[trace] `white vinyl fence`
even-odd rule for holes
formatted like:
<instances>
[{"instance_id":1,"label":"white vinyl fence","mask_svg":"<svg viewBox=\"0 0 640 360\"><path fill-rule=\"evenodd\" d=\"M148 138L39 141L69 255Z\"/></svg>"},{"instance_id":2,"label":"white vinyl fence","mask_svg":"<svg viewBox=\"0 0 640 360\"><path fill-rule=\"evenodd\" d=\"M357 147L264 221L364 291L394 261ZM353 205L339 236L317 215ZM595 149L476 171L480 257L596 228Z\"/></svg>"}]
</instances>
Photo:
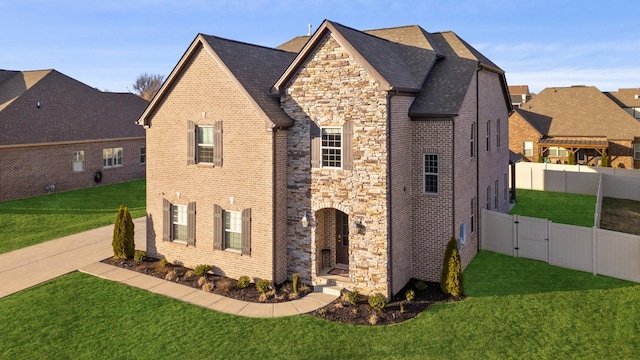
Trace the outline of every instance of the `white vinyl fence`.
<instances>
[{"instance_id":1,"label":"white vinyl fence","mask_svg":"<svg viewBox=\"0 0 640 360\"><path fill-rule=\"evenodd\" d=\"M607 230L554 223L545 219L540 219L516 215L510 215L482 209L481 214L481 249L488 250L517 257L523 257L547 262L552 265L599 274L636 282L640 282L640 236L621 233Z\"/></svg>"}]
</instances>

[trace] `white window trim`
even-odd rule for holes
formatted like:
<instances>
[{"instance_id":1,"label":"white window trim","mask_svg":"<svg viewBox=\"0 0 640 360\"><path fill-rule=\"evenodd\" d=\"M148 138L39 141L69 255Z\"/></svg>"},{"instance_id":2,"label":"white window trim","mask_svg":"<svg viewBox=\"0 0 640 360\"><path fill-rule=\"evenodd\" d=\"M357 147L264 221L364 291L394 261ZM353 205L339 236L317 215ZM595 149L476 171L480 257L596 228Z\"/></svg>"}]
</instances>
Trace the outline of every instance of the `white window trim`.
<instances>
[{"instance_id":1,"label":"white window trim","mask_svg":"<svg viewBox=\"0 0 640 360\"><path fill-rule=\"evenodd\" d=\"M439 187L440 183L439 178L439 154L428 153L423 155L423 163L422 161L423 169L423 176L422 180L423 186L423 194L437 195L439 192ZM436 172L427 172L426 165L425 163L427 156L435 156L436 164ZM427 175L431 176L435 176L436 182L436 192L427 191L426 186L426 179Z\"/></svg>"},{"instance_id":2,"label":"white window trim","mask_svg":"<svg viewBox=\"0 0 640 360\"><path fill-rule=\"evenodd\" d=\"M523 152L524 156L533 156L533 142L531 141L524 141L523 144ZM526 146L529 145L530 145L530 147ZM528 152L527 150L529 150L529 154Z\"/></svg>"},{"instance_id":3,"label":"white window trim","mask_svg":"<svg viewBox=\"0 0 640 360\"><path fill-rule=\"evenodd\" d=\"M142 165L146 164L146 146L142 146L140 147L139 158L139 163ZM144 156L144 161L142 161L142 160Z\"/></svg>"},{"instance_id":4,"label":"white window trim","mask_svg":"<svg viewBox=\"0 0 640 360\"><path fill-rule=\"evenodd\" d=\"M215 143L215 128L211 125L196 125L196 163L207 164L213 164L213 159L214 155L213 154ZM203 128L207 128L211 129L211 144L205 143L199 143L199 133L200 129L205 129ZM210 162L200 161L200 148L206 148L211 148L212 156L212 161Z\"/></svg>"},{"instance_id":5,"label":"white window trim","mask_svg":"<svg viewBox=\"0 0 640 360\"><path fill-rule=\"evenodd\" d=\"M342 169L344 162L344 148L343 150L344 142L344 136L342 127L332 126L328 126L324 127L320 127L320 168L337 169ZM329 129L338 129L340 136L340 147L331 147L323 145L323 131ZM324 165L324 149L330 149L339 150L340 154L340 166L328 166Z\"/></svg>"},{"instance_id":6,"label":"white window trim","mask_svg":"<svg viewBox=\"0 0 640 360\"><path fill-rule=\"evenodd\" d=\"M183 239L176 239L175 229L175 225L184 226L185 230L185 235L187 234L188 228L188 212L187 205L179 204L171 204L171 241L176 243L187 244L187 239L181 240ZM177 221L174 218L174 209L179 209L179 212L183 213L183 222Z\"/></svg>"},{"instance_id":7,"label":"white window trim","mask_svg":"<svg viewBox=\"0 0 640 360\"><path fill-rule=\"evenodd\" d=\"M103 168L107 168L120 167L122 166L123 151L123 147L117 147L115 148L107 148L103 149ZM118 159L117 155L119 149L121 155ZM107 160L111 160L109 164L105 164L106 159ZM110 153L110 155L106 157L106 153ZM119 160L119 163L117 163L117 160Z\"/></svg>"},{"instance_id":8,"label":"white window trim","mask_svg":"<svg viewBox=\"0 0 640 360\"><path fill-rule=\"evenodd\" d=\"M73 172L84 172L85 170L85 154L84 150L80 150L78 151L74 151L73 154L73 159L72 164ZM76 164L82 165L80 170L76 170ZM81 155L78 157L82 158L79 160L76 159L76 155Z\"/></svg>"},{"instance_id":9,"label":"white window trim","mask_svg":"<svg viewBox=\"0 0 640 360\"><path fill-rule=\"evenodd\" d=\"M223 246L226 251L236 252L240 253L242 250L242 212L229 210L223 210L223 225L224 231ZM238 234L240 239L240 243L238 248L228 247L228 233ZM237 216L237 223L238 229L227 229L227 216L232 214Z\"/></svg>"}]
</instances>

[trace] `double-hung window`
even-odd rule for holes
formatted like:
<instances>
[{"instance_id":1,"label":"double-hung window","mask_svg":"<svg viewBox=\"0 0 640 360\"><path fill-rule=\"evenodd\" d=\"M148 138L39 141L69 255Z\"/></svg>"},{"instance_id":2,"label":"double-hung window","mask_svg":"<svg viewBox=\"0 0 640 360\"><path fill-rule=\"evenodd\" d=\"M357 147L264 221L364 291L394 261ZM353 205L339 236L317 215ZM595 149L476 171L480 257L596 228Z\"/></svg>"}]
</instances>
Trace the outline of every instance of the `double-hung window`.
<instances>
[{"instance_id":1,"label":"double-hung window","mask_svg":"<svg viewBox=\"0 0 640 360\"><path fill-rule=\"evenodd\" d=\"M214 132L213 127L211 126L197 126L197 162L202 163L213 163Z\"/></svg>"},{"instance_id":2,"label":"double-hung window","mask_svg":"<svg viewBox=\"0 0 640 360\"><path fill-rule=\"evenodd\" d=\"M83 150L79 151L75 151L73 154L73 171L76 172L80 172L84 171L85 161L85 154Z\"/></svg>"},{"instance_id":3,"label":"double-hung window","mask_svg":"<svg viewBox=\"0 0 640 360\"><path fill-rule=\"evenodd\" d=\"M181 205L175 204L171 206L172 209L171 238L172 241L178 241L187 242L187 205Z\"/></svg>"},{"instance_id":4,"label":"double-hung window","mask_svg":"<svg viewBox=\"0 0 640 360\"><path fill-rule=\"evenodd\" d=\"M146 162L146 148L147 147L143 146L141 147L140 148L140 152L139 163L141 164L145 164Z\"/></svg>"},{"instance_id":5,"label":"double-hung window","mask_svg":"<svg viewBox=\"0 0 640 360\"><path fill-rule=\"evenodd\" d=\"M499 180L497 180L495 181L494 192L494 207L497 211L498 208L499 200Z\"/></svg>"},{"instance_id":6,"label":"double-hung window","mask_svg":"<svg viewBox=\"0 0 640 360\"><path fill-rule=\"evenodd\" d=\"M321 130L321 145L322 167L342 168L342 128L332 127L323 127Z\"/></svg>"},{"instance_id":7,"label":"double-hung window","mask_svg":"<svg viewBox=\"0 0 640 360\"><path fill-rule=\"evenodd\" d=\"M241 212L237 211L224 211L224 245L225 249L237 250L241 250L241 246L242 224Z\"/></svg>"},{"instance_id":8,"label":"double-hung window","mask_svg":"<svg viewBox=\"0 0 640 360\"><path fill-rule=\"evenodd\" d=\"M475 148L475 123L472 123L471 125L470 144L470 150L471 158L474 158Z\"/></svg>"},{"instance_id":9,"label":"double-hung window","mask_svg":"<svg viewBox=\"0 0 640 360\"><path fill-rule=\"evenodd\" d=\"M106 168L122 166L123 147L117 148L111 148L103 149L103 168Z\"/></svg>"},{"instance_id":10,"label":"double-hung window","mask_svg":"<svg viewBox=\"0 0 640 360\"><path fill-rule=\"evenodd\" d=\"M486 151L490 151L490 120L487 121L486 132Z\"/></svg>"},{"instance_id":11,"label":"double-hung window","mask_svg":"<svg viewBox=\"0 0 640 360\"><path fill-rule=\"evenodd\" d=\"M436 154L424 154L424 173L423 188L425 193L429 193L433 194L438 193L438 174L439 170L438 155Z\"/></svg>"},{"instance_id":12,"label":"double-hung window","mask_svg":"<svg viewBox=\"0 0 640 360\"><path fill-rule=\"evenodd\" d=\"M496 147L499 148L500 148L501 137L500 124L500 119L497 119L496 124Z\"/></svg>"},{"instance_id":13,"label":"double-hung window","mask_svg":"<svg viewBox=\"0 0 640 360\"><path fill-rule=\"evenodd\" d=\"M640 160L640 144L634 144L634 160Z\"/></svg>"},{"instance_id":14,"label":"double-hung window","mask_svg":"<svg viewBox=\"0 0 640 360\"><path fill-rule=\"evenodd\" d=\"M470 233L473 233L475 229L475 197L471 199L470 214Z\"/></svg>"},{"instance_id":15,"label":"double-hung window","mask_svg":"<svg viewBox=\"0 0 640 360\"><path fill-rule=\"evenodd\" d=\"M524 141L523 144L523 152L524 156L533 156L533 142L529 141Z\"/></svg>"},{"instance_id":16,"label":"double-hung window","mask_svg":"<svg viewBox=\"0 0 640 360\"><path fill-rule=\"evenodd\" d=\"M564 148L554 147L550 147L548 150L549 157L567 157L568 155L568 153L566 149Z\"/></svg>"}]
</instances>

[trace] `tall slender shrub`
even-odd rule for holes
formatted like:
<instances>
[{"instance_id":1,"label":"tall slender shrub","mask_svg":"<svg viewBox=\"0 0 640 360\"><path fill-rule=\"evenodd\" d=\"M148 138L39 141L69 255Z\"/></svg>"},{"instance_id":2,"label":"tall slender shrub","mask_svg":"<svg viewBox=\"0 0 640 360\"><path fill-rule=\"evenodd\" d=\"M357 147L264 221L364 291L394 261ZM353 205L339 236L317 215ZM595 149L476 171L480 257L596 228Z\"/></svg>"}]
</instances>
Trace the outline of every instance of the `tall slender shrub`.
<instances>
[{"instance_id":1,"label":"tall slender shrub","mask_svg":"<svg viewBox=\"0 0 640 360\"><path fill-rule=\"evenodd\" d=\"M462 294L462 276L460 255L457 246L457 240L453 236L447 244L444 258L440 284L442 291L453 296L458 296Z\"/></svg>"},{"instance_id":2,"label":"tall slender shrub","mask_svg":"<svg viewBox=\"0 0 640 360\"><path fill-rule=\"evenodd\" d=\"M573 151L570 151L568 157L568 164L571 165L575 165L576 163L575 159L575 155Z\"/></svg>"},{"instance_id":3,"label":"tall slender shrub","mask_svg":"<svg viewBox=\"0 0 640 360\"><path fill-rule=\"evenodd\" d=\"M605 148L602 153L601 161L600 163L600 167L608 167L608 156L607 151Z\"/></svg>"},{"instance_id":4,"label":"tall slender shrub","mask_svg":"<svg viewBox=\"0 0 640 360\"><path fill-rule=\"evenodd\" d=\"M114 227L112 246L115 258L133 258L135 253L134 230L134 224L127 207L123 205L121 205L118 211Z\"/></svg>"},{"instance_id":5,"label":"tall slender shrub","mask_svg":"<svg viewBox=\"0 0 640 360\"><path fill-rule=\"evenodd\" d=\"M544 161L542 154L543 153L539 153L538 155L537 162L539 163L543 163Z\"/></svg>"}]
</instances>

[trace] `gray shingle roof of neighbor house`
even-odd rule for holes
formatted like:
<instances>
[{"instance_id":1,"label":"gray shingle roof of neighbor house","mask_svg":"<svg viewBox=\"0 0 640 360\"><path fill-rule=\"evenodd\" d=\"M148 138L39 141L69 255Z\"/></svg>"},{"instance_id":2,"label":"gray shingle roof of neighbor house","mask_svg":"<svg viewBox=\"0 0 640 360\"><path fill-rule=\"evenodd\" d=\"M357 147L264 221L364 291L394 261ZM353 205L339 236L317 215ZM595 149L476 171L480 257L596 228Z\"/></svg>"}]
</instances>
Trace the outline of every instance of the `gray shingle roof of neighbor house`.
<instances>
[{"instance_id":1,"label":"gray shingle roof of neighbor house","mask_svg":"<svg viewBox=\"0 0 640 360\"><path fill-rule=\"evenodd\" d=\"M524 104L523 108L515 110L543 135L557 137L593 137L604 136L611 140L619 140L632 139L636 136L640 136L640 123L594 86L573 86L571 87L546 88L531 100Z\"/></svg>"},{"instance_id":2,"label":"gray shingle roof of neighbor house","mask_svg":"<svg viewBox=\"0 0 640 360\"><path fill-rule=\"evenodd\" d=\"M604 92L608 96L622 107L629 108L636 108L640 107L640 88L623 88L615 92Z\"/></svg>"},{"instance_id":3,"label":"gray shingle roof of neighbor house","mask_svg":"<svg viewBox=\"0 0 640 360\"><path fill-rule=\"evenodd\" d=\"M131 93L117 93L103 92L82 83L55 70L29 71L10 71L0 70L0 146L9 146L33 144L89 141L93 140L144 137L144 130L134 123L147 106L147 101Z\"/></svg>"}]
</instances>

